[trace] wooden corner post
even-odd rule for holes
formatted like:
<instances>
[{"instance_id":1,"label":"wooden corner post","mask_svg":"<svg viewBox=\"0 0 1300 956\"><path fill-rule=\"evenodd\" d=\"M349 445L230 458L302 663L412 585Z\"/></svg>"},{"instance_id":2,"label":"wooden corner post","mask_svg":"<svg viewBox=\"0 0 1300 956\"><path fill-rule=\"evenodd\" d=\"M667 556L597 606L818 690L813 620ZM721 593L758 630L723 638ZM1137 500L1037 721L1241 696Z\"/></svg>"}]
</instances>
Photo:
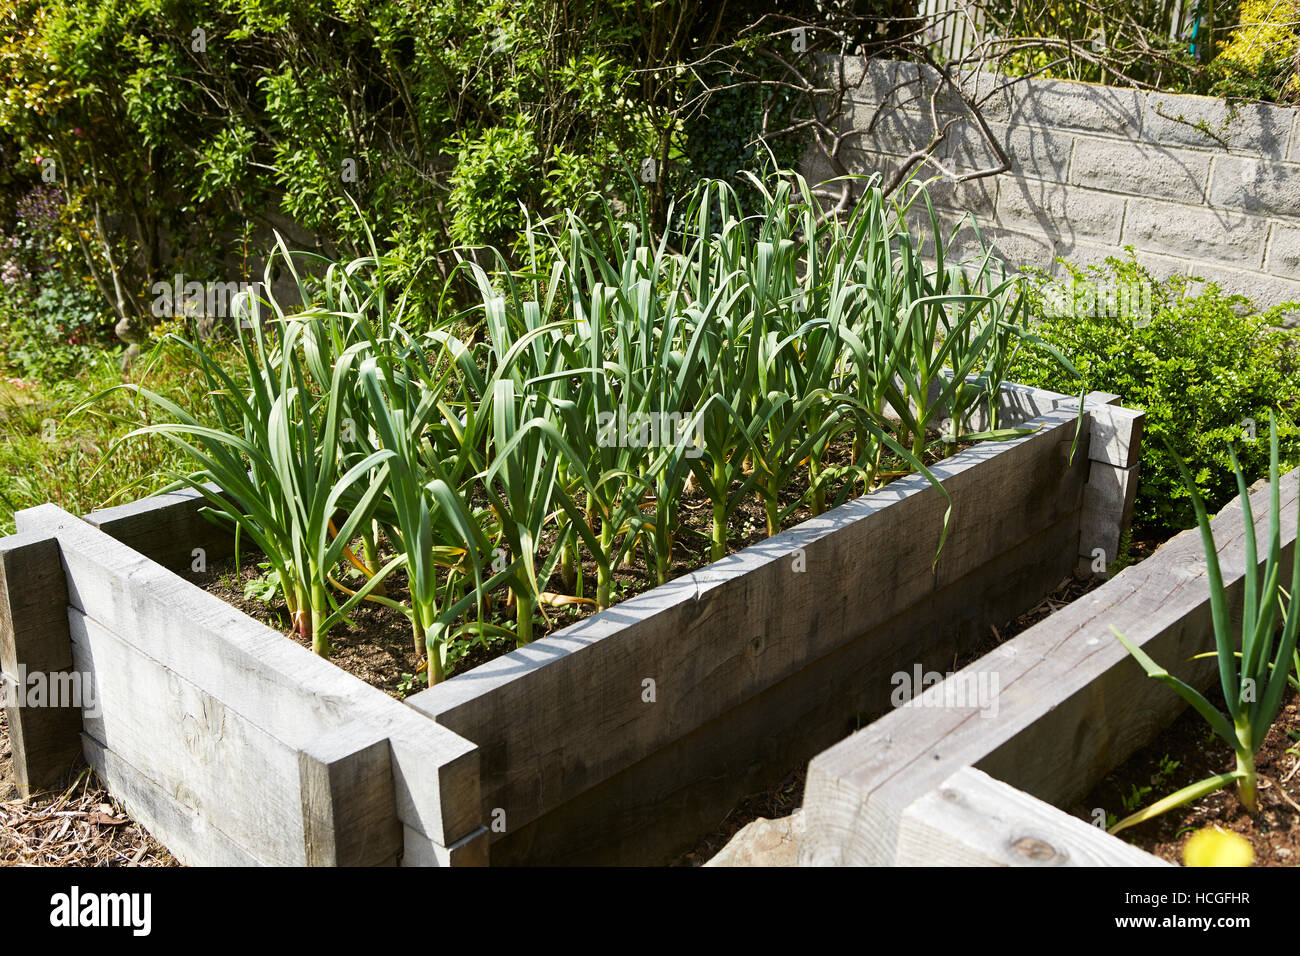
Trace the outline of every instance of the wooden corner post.
<instances>
[{"instance_id":1,"label":"wooden corner post","mask_svg":"<svg viewBox=\"0 0 1300 956\"><path fill-rule=\"evenodd\" d=\"M89 691L74 668L68 624L68 593L59 544L53 537L39 532L0 538L0 697L5 705L19 795L26 801L37 791L53 786L74 764L81 753L82 696Z\"/></svg>"},{"instance_id":2,"label":"wooden corner post","mask_svg":"<svg viewBox=\"0 0 1300 956\"><path fill-rule=\"evenodd\" d=\"M1089 469L1085 486L1080 531L1078 568L1081 574L1109 576L1109 568L1120 558L1125 535L1131 523L1139 478L1140 455L1145 412L1119 407L1119 397L1110 393L1092 392L1085 397L1084 408L1090 419ZM1056 403L1058 408L1078 404L1076 400Z\"/></svg>"}]
</instances>

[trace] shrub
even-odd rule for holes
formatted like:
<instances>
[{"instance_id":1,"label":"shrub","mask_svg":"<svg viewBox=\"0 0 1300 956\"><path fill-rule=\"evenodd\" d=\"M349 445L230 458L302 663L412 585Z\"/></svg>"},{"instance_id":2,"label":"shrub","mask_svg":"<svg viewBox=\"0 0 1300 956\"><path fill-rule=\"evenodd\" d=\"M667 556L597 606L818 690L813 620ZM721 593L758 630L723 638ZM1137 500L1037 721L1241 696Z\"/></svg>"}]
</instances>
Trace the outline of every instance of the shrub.
<instances>
[{"instance_id":1,"label":"shrub","mask_svg":"<svg viewBox=\"0 0 1300 956\"><path fill-rule=\"evenodd\" d=\"M1300 335L1276 326L1286 306L1258 313L1244 297L1225 294L1218 286L1178 276L1159 283L1129 255L1129 259L1108 259L1106 265L1083 270L1066 266L1072 292L1062 310L1061 283L1040 275L1031 286L1030 300L1035 333L1074 362L1088 389L1118 394L1124 405L1146 409L1146 428L1134 522L1138 534L1158 534L1194 526L1193 502L1170 459L1160 451L1163 438L1187 461L1197 488L1212 511L1221 507L1237 493L1226 443L1233 442L1250 481L1268 474L1268 446L1261 433L1271 408L1277 411L1282 457L1288 468L1300 461L1300 431L1296 424L1297 401L1300 396ZM1080 385L1046 357L1046 349L1028 345L1016 356L1007 379L1065 392L1077 392ZM1147 289L1150 313L1115 307L1102 292L1109 288Z\"/></svg>"},{"instance_id":2,"label":"shrub","mask_svg":"<svg viewBox=\"0 0 1300 956\"><path fill-rule=\"evenodd\" d=\"M1219 94L1287 101L1300 100L1300 0L1244 0L1239 9L1238 24L1213 65L1222 76L1212 92Z\"/></svg>"},{"instance_id":3,"label":"shrub","mask_svg":"<svg viewBox=\"0 0 1300 956\"><path fill-rule=\"evenodd\" d=\"M59 184L76 219L60 257L91 273L119 318L142 329L152 324L147 289L179 272L205 278L232 269L235 238L249 236L256 252L269 246L272 228L308 237L294 241L329 256L365 253L367 228L396 259L433 263L411 290L430 311L454 262L452 244L494 244L506 250L529 216L557 215L596 196L631 204L634 185L625 171L652 157L692 174L655 175L645 197L660 228L674 188L687 189L698 175L683 154L687 134L680 121L691 74L676 64L699 57L704 37L723 41L764 11L751 5L719 34L723 8L681 0L569 1L541 0L358 4L345 0L198 0L185 4L132 0L0 0L0 151ZM746 106L724 120L728 135L748 144L755 138L764 100L752 88L729 98ZM25 186L0 169L0 226L9 228L8 201ZM697 152L718 138L716 128L699 121L691 129Z\"/></svg>"},{"instance_id":4,"label":"shrub","mask_svg":"<svg viewBox=\"0 0 1300 956\"><path fill-rule=\"evenodd\" d=\"M16 204L14 236L0 231L0 364L27 376L50 379L76 373L91 361L113 327L103 300L88 279L78 274L63 254L66 248L61 189L39 184L23 194Z\"/></svg>"}]
</instances>

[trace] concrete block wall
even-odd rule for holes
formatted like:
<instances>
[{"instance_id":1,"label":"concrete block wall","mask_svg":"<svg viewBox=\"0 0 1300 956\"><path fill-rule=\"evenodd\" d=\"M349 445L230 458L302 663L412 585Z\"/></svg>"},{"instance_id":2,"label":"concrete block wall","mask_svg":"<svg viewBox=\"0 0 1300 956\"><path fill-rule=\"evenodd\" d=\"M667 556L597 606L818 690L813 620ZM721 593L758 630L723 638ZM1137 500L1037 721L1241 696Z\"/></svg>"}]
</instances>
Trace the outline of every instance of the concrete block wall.
<instances>
[{"instance_id":1,"label":"concrete block wall","mask_svg":"<svg viewBox=\"0 0 1300 956\"><path fill-rule=\"evenodd\" d=\"M973 74L963 81L971 95L984 100L981 112L1010 159L1010 173L965 183L938 181L930 186L934 202L954 224L965 211L973 215L985 240L995 241L1002 256L1015 266L1034 266L1058 273L1057 257L1086 266L1134 246L1139 260L1156 275L1187 274L1219 282L1226 290L1249 295L1260 307L1300 299L1300 109L1260 104L1231 105L1214 98L1122 89L1067 81L1028 79L998 93L991 74ZM861 133L847 138L842 154L852 172L881 172L888 178L906 155L928 143L934 131L929 102L935 79L911 63L846 62L845 78L853 86L844 120ZM935 103L939 124L952 124L936 155L958 173L994 165L997 161L958 97L945 93ZM815 182L832 176L824 158L812 150L805 161L805 174Z\"/></svg>"}]
</instances>

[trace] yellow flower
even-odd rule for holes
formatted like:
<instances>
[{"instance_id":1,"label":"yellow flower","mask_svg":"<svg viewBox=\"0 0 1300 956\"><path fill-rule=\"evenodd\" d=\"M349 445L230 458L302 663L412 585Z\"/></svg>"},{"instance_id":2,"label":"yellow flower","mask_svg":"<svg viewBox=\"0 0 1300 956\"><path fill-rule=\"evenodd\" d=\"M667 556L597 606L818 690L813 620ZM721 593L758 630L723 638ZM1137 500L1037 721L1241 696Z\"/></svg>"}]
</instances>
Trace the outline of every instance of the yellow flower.
<instances>
[{"instance_id":1,"label":"yellow flower","mask_svg":"<svg viewBox=\"0 0 1300 956\"><path fill-rule=\"evenodd\" d=\"M1252 865L1254 857L1253 849L1248 841L1238 834L1215 827L1207 827L1194 833L1184 847L1184 865L1191 867L1246 867Z\"/></svg>"}]
</instances>

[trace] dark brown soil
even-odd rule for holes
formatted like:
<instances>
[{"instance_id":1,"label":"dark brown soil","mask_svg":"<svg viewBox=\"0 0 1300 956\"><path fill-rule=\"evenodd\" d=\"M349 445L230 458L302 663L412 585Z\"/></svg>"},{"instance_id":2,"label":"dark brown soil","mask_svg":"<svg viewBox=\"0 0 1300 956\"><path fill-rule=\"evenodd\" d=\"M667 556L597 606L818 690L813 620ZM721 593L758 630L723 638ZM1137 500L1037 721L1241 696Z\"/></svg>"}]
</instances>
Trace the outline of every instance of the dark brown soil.
<instances>
[{"instance_id":1,"label":"dark brown soil","mask_svg":"<svg viewBox=\"0 0 1300 956\"><path fill-rule=\"evenodd\" d=\"M1238 833L1252 843L1256 866L1300 866L1300 729L1300 695L1291 689L1284 701L1283 708L1255 761L1259 777L1258 812L1254 817L1242 808L1233 789L1222 789L1202 799L1119 833L1118 837L1173 863L1182 863L1183 848L1193 832L1211 826ZM1106 777L1072 813L1091 822L1097 807L1118 820L1189 784L1234 769L1235 763L1230 747L1210 731L1204 720L1189 707L1160 737ZM1222 691L1207 697L1222 709ZM1151 693L1173 693L1153 682Z\"/></svg>"},{"instance_id":2,"label":"dark brown soil","mask_svg":"<svg viewBox=\"0 0 1300 956\"><path fill-rule=\"evenodd\" d=\"M1001 644L1025 631L1105 583L1107 579L1099 576L1080 576L1076 574L1063 579L1054 591L1035 606L1014 620L1000 627L992 627L982 643L956 660L953 670L960 670L991 651ZM1162 544L1173 535L1169 535L1164 538L1151 538L1131 542L1128 553L1122 566L1128 566L1139 563L1151 555ZM1111 569L1116 574L1122 567L1116 566Z\"/></svg>"},{"instance_id":3,"label":"dark brown soil","mask_svg":"<svg viewBox=\"0 0 1300 956\"><path fill-rule=\"evenodd\" d=\"M790 815L801 805L806 777L806 767L801 767L786 775L775 787L744 797L720 823L691 849L674 861L671 865L688 867L701 866L720 852L737 832L748 823L760 818L776 819Z\"/></svg>"}]
</instances>

